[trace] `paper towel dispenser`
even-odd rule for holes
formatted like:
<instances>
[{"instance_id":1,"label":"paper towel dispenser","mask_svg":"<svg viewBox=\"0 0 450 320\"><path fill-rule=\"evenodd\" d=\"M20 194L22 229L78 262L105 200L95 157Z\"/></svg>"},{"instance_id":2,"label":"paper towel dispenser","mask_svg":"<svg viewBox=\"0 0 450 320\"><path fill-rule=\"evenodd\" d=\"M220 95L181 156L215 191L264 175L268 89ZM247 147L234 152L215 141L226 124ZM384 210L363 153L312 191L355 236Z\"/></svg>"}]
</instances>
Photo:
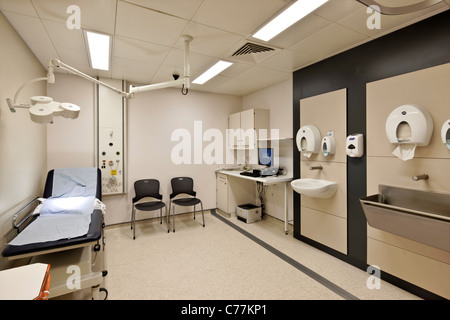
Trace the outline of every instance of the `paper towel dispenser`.
<instances>
[{"instance_id":1,"label":"paper towel dispenser","mask_svg":"<svg viewBox=\"0 0 450 320\"><path fill-rule=\"evenodd\" d=\"M399 107L392 111L386 122L386 132L389 142L395 144L410 144L418 146L426 146L429 144L433 129L433 122L430 114L425 108L412 104L408 104Z\"/></svg>"},{"instance_id":2,"label":"paper towel dispenser","mask_svg":"<svg viewBox=\"0 0 450 320\"><path fill-rule=\"evenodd\" d=\"M319 153L320 149L321 137L319 129L313 125L305 125L298 130L296 138L296 143L299 151L305 156L310 157L314 153Z\"/></svg>"}]
</instances>

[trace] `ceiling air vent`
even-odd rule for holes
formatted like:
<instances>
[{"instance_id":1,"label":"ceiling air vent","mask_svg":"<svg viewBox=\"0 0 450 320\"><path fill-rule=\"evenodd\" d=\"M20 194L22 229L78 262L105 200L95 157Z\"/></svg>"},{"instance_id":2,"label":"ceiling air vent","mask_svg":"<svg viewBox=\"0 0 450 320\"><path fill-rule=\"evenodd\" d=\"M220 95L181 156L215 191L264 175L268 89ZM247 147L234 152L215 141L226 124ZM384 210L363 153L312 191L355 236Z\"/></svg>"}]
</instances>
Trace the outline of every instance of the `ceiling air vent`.
<instances>
[{"instance_id":1,"label":"ceiling air vent","mask_svg":"<svg viewBox=\"0 0 450 320\"><path fill-rule=\"evenodd\" d=\"M264 60L271 56L279 50L274 48L258 44L249 42L245 42L244 44L239 46L238 49L233 50L231 56L230 54L230 59L237 61L243 62L254 63L259 63Z\"/></svg>"}]
</instances>

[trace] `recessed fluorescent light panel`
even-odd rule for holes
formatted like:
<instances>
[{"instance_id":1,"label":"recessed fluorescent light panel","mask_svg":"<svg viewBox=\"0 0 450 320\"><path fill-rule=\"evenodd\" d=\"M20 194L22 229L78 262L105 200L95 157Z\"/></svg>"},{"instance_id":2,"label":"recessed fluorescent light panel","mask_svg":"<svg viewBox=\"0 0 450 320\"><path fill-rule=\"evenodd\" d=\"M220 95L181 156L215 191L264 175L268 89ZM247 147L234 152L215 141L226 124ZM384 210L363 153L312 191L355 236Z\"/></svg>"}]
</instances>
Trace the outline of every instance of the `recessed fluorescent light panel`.
<instances>
[{"instance_id":1,"label":"recessed fluorescent light panel","mask_svg":"<svg viewBox=\"0 0 450 320\"><path fill-rule=\"evenodd\" d=\"M295 23L327 2L329 0L298 0L277 16L253 35L253 37L264 41L268 41Z\"/></svg>"},{"instance_id":2,"label":"recessed fluorescent light panel","mask_svg":"<svg viewBox=\"0 0 450 320\"><path fill-rule=\"evenodd\" d=\"M232 65L232 63L230 62L222 61L222 60L218 62L205 72L194 80L193 83L198 84L203 84L210 80L212 78L220 73Z\"/></svg>"},{"instance_id":3,"label":"recessed fluorescent light panel","mask_svg":"<svg viewBox=\"0 0 450 320\"><path fill-rule=\"evenodd\" d=\"M109 69L110 55L111 41L111 37L108 35L102 34L86 31L87 40L88 44L91 65L93 69L107 70Z\"/></svg>"}]
</instances>

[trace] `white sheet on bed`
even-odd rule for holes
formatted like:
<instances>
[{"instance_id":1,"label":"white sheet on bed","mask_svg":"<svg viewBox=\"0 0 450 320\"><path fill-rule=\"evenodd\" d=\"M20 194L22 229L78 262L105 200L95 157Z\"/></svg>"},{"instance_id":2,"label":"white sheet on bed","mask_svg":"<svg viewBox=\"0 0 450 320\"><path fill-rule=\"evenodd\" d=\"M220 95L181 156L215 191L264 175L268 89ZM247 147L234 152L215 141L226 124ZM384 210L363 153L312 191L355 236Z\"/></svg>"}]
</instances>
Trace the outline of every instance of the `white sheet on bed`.
<instances>
[{"instance_id":1,"label":"white sheet on bed","mask_svg":"<svg viewBox=\"0 0 450 320\"><path fill-rule=\"evenodd\" d=\"M61 197L69 197L92 196L96 196L97 178L97 168L87 167L89 168L60 168L54 169L52 192L52 198Z\"/></svg>"},{"instance_id":2,"label":"white sheet on bed","mask_svg":"<svg viewBox=\"0 0 450 320\"><path fill-rule=\"evenodd\" d=\"M42 199L42 204L39 205L39 216L9 243L11 245L24 245L34 243L53 241L78 237L87 234L91 220L91 215L95 207L100 201L95 199L97 180L97 168L74 168L70 169L55 169L54 173L52 191L52 196L47 199Z\"/></svg>"},{"instance_id":3,"label":"white sheet on bed","mask_svg":"<svg viewBox=\"0 0 450 320\"><path fill-rule=\"evenodd\" d=\"M59 214L46 215L40 216L28 226L12 240L9 244L18 246L27 244L54 241L64 239L68 239L84 235L88 232L91 219L90 215L82 214L74 214L69 213L58 215Z\"/></svg>"}]
</instances>

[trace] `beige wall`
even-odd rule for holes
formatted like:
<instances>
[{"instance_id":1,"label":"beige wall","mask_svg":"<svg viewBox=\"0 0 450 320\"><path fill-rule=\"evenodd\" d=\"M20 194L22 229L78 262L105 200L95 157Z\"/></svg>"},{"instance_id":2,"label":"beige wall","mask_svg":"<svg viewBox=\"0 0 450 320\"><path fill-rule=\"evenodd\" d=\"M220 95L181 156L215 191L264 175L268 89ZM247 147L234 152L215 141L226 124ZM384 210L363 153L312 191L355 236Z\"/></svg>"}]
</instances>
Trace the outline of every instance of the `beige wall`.
<instances>
[{"instance_id":1,"label":"beige wall","mask_svg":"<svg viewBox=\"0 0 450 320\"><path fill-rule=\"evenodd\" d=\"M286 168L289 173L293 176L292 131L292 79L289 79L267 88L258 91L243 97L243 104L242 111L253 108L270 109L270 129L279 129L279 138L292 138L288 140L281 140L278 145L279 149L279 156L280 166ZM280 184L266 186L265 197L267 214L278 219L284 220L284 186ZM288 191L288 219L291 223L293 219L293 212L292 189L289 184Z\"/></svg>"},{"instance_id":2,"label":"beige wall","mask_svg":"<svg viewBox=\"0 0 450 320\"><path fill-rule=\"evenodd\" d=\"M345 254L347 253L347 198L346 155L345 151L346 137L346 106L347 98L346 89L335 91L300 100L300 127L307 125L314 125L319 129L322 139L329 131L333 131L336 144L336 151L334 155L324 156L321 151L308 157L301 155L300 170L301 178L310 178L330 180L338 183L338 189L332 197L323 199L301 195L301 234ZM308 170L312 166L322 166L323 170Z\"/></svg>"},{"instance_id":3,"label":"beige wall","mask_svg":"<svg viewBox=\"0 0 450 320\"><path fill-rule=\"evenodd\" d=\"M86 167L95 165L94 150L94 95L95 85L92 83L80 77L66 74L56 73L55 76L56 80L54 84L48 84L47 90L49 95L57 101L74 103L81 108L78 119L67 119L60 117L56 118L53 124L48 126L47 147L48 160L47 165L47 170L63 167Z\"/></svg>"},{"instance_id":4,"label":"beige wall","mask_svg":"<svg viewBox=\"0 0 450 320\"><path fill-rule=\"evenodd\" d=\"M378 184L383 184L422 190L433 190L445 192L450 194L450 152L442 142L440 136L441 128L445 121L450 118L450 92L448 84L450 83L450 64L443 65L382 80L367 84L367 195L378 194ZM444 297L450 298L450 253L404 238L368 226L368 263L378 265L382 270ZM395 145L390 144L385 134L385 123L391 111L404 104L417 104L427 109L433 118L433 134L429 145L415 148L415 156L412 160L404 161L392 155ZM412 176L425 173L429 174L429 180L412 181Z\"/></svg>"},{"instance_id":5,"label":"beige wall","mask_svg":"<svg viewBox=\"0 0 450 320\"><path fill-rule=\"evenodd\" d=\"M0 234L1 238L0 251L10 239L6 236L12 229L12 216L35 197L42 194L44 181L46 174L46 125L35 124L31 121L27 110L18 108L16 113L11 113L6 102L6 98L13 98L20 86L33 79L46 76L46 72L23 41L11 26L4 16L0 12L0 38L2 42L0 49L0 191ZM18 103L29 103L29 97L37 95L46 95L46 87L45 82L38 82L25 88L18 97ZM7 262L0 257L0 270Z\"/></svg>"},{"instance_id":6,"label":"beige wall","mask_svg":"<svg viewBox=\"0 0 450 320\"><path fill-rule=\"evenodd\" d=\"M171 135L174 130L181 128L189 131L194 142L194 121L202 121L203 133L210 128L220 129L225 134L228 115L241 110L242 98L240 97L191 91L185 97L177 87L139 93L132 99L128 100L127 126L128 130L127 177L128 189L126 195L105 195L102 200L107 205L106 224L113 224L130 221L131 201L135 194L133 187L134 181L145 178L155 178L160 180L162 194L167 202L171 191L170 178L177 176L190 176L194 178L194 184L198 197L202 199L204 208L216 208L215 169L220 165L198 164L174 164L171 159L172 148L179 142L171 142ZM81 111L79 119L64 124L58 123L50 128L48 134L48 167L85 166L95 165L94 160L95 153L94 140L94 86L90 82L75 76L58 74L56 82L47 89L62 100L79 104ZM153 217L158 214L140 212L137 219ZM207 146L210 142L203 142L203 147Z\"/></svg>"}]
</instances>

